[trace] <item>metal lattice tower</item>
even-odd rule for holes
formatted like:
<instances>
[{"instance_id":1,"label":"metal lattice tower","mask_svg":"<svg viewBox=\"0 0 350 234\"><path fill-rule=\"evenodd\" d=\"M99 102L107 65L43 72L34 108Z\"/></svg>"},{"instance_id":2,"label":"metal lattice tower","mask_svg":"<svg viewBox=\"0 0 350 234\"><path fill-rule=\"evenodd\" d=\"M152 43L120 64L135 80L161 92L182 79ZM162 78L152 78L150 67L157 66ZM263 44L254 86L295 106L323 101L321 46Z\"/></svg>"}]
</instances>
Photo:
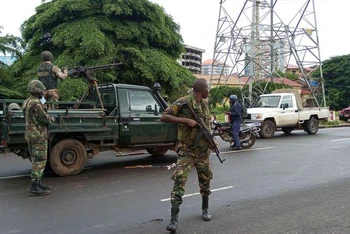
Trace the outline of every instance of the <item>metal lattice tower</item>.
<instances>
[{"instance_id":1,"label":"metal lattice tower","mask_svg":"<svg viewBox=\"0 0 350 234\"><path fill-rule=\"evenodd\" d=\"M273 82L273 77L276 77L277 71L284 71L288 65L297 65L307 85L308 89L312 94L318 106L322 105L326 105L320 52L314 0L240 0L243 4L241 8L238 5L237 0L221 0L215 43L210 85L215 87L220 84L226 84L228 77L234 74L238 75L241 89L246 85L249 87L246 92L243 92L243 100L247 98L251 101L253 93L264 93L267 82ZM320 77L312 79L318 83L315 87L310 84L310 75L316 68L320 68ZM233 13L229 9L242 9ZM284 12L282 16L277 15L279 11ZM255 85L253 89L253 81Z\"/></svg>"}]
</instances>

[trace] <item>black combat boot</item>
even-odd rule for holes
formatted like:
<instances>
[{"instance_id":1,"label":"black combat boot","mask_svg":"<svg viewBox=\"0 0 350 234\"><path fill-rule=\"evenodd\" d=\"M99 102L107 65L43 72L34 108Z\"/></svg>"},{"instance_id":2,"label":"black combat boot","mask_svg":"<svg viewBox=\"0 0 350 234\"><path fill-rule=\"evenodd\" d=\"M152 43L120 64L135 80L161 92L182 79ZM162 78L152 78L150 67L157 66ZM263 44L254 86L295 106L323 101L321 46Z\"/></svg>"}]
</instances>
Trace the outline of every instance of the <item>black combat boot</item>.
<instances>
[{"instance_id":1,"label":"black combat boot","mask_svg":"<svg viewBox=\"0 0 350 234\"><path fill-rule=\"evenodd\" d=\"M38 181L33 181L31 187L30 192L30 196L41 196L50 195L50 192L46 190L44 190L39 187L39 183L41 182Z\"/></svg>"},{"instance_id":2,"label":"black combat boot","mask_svg":"<svg viewBox=\"0 0 350 234\"><path fill-rule=\"evenodd\" d=\"M209 203L209 197L207 196L202 196L202 217L204 221L210 221L211 219L211 214L209 210L209 206L208 201Z\"/></svg>"},{"instance_id":3,"label":"black combat boot","mask_svg":"<svg viewBox=\"0 0 350 234\"><path fill-rule=\"evenodd\" d=\"M51 186L45 185L41 183L41 179L39 182L39 188L43 190L51 190Z\"/></svg>"},{"instance_id":4,"label":"black combat boot","mask_svg":"<svg viewBox=\"0 0 350 234\"><path fill-rule=\"evenodd\" d=\"M171 220L170 224L166 227L166 230L173 232L176 232L178 223L178 220L179 208L171 208Z\"/></svg>"}]
</instances>

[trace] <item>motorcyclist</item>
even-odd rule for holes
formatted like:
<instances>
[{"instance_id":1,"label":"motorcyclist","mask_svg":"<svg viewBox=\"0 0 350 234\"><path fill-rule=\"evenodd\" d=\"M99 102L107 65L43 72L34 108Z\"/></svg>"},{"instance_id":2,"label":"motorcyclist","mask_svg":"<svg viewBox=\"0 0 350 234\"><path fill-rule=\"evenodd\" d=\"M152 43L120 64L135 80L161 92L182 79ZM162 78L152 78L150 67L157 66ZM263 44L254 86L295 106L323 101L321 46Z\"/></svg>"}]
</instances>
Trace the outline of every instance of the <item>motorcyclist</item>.
<instances>
[{"instance_id":1,"label":"motorcyclist","mask_svg":"<svg viewBox=\"0 0 350 234\"><path fill-rule=\"evenodd\" d=\"M230 116L230 120L232 127L232 133L234 141L234 146L232 145L230 146L237 150L242 150L240 142L239 137L240 126L243 120L242 113L242 107L240 103L239 104L238 99L236 95L230 95L229 100L230 98L230 112L229 110Z\"/></svg>"}]
</instances>

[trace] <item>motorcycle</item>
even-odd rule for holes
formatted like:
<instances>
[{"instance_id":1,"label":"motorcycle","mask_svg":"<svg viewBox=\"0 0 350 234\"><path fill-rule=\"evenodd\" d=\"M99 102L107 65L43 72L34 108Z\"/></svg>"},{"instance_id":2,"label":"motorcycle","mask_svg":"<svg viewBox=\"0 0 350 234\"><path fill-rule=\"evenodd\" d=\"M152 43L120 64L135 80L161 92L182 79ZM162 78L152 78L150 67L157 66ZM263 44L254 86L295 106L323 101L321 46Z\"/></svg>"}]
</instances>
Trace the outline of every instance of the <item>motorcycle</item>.
<instances>
[{"instance_id":1,"label":"motorcycle","mask_svg":"<svg viewBox=\"0 0 350 234\"><path fill-rule=\"evenodd\" d=\"M240 128L239 137L241 145L241 147L246 149L251 147L255 144L255 140L260 130L260 123L242 123ZM220 136L221 139L227 142L230 142L230 147L235 147L234 142L234 140L232 134L232 125L228 122L221 122L221 123L214 120L212 123L214 127L213 130L212 136Z\"/></svg>"}]
</instances>

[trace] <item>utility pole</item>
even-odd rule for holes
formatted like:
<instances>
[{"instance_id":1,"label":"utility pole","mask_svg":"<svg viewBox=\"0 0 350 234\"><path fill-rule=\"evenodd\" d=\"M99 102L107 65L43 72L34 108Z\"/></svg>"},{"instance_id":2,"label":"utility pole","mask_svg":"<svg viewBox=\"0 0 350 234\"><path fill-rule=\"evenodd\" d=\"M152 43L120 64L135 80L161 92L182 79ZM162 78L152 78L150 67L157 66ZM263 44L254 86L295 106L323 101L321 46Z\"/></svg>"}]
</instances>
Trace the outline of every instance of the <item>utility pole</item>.
<instances>
[{"instance_id":1,"label":"utility pole","mask_svg":"<svg viewBox=\"0 0 350 234\"><path fill-rule=\"evenodd\" d=\"M316 21L315 0L304 0L303 4L296 3L295 1L267 0L248 0L242 1L241 9L236 0L221 0L214 50L213 61L213 70L218 70L214 63L220 63L232 67L230 75L223 75L223 72L219 73L220 75L211 78L210 82L212 86L226 84L228 78L233 75L238 76L241 89L244 95L243 100L247 98L252 101L252 94L255 93L259 94L264 93L269 82L274 82L274 76L279 69L284 72L288 65L297 65L300 71L301 78L305 80L308 89L320 106L326 106L322 68L319 45L318 31ZM316 69L320 69L320 77L311 77L311 73ZM296 14L292 17L286 18L288 13ZM275 78L283 81L286 77L277 77ZM235 12L231 12L227 9L239 9ZM316 86L311 85L311 78L313 83L318 82ZM221 66L221 72L225 69ZM246 84L250 87L245 89Z\"/></svg>"}]
</instances>

